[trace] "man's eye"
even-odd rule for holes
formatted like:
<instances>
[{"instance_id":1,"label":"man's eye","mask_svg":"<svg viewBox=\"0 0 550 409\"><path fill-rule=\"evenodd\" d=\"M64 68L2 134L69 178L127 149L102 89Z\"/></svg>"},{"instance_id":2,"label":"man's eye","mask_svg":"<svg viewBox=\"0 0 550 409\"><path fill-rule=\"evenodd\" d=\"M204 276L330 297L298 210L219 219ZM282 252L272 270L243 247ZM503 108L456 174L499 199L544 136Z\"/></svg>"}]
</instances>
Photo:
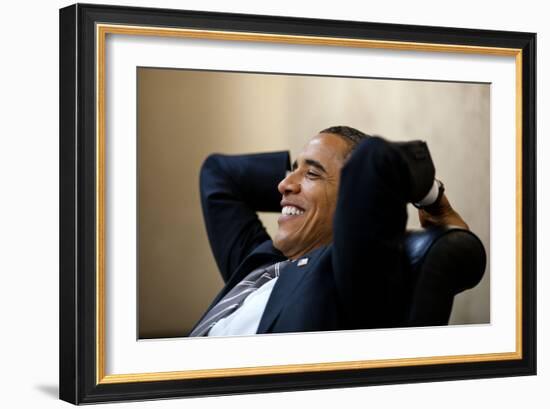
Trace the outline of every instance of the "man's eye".
<instances>
[{"instance_id":1,"label":"man's eye","mask_svg":"<svg viewBox=\"0 0 550 409\"><path fill-rule=\"evenodd\" d=\"M314 172L310 171L308 171L307 174L308 177L315 178L320 177L320 175Z\"/></svg>"}]
</instances>

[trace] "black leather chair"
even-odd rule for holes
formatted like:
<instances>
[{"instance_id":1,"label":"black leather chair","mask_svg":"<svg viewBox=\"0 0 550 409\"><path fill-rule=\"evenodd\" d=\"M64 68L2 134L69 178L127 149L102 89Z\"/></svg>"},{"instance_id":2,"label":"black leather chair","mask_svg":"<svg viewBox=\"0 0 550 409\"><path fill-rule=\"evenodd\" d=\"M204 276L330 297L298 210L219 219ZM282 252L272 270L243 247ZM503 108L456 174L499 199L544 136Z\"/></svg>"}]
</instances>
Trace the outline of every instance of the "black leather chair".
<instances>
[{"instance_id":1,"label":"black leather chair","mask_svg":"<svg viewBox=\"0 0 550 409\"><path fill-rule=\"evenodd\" d=\"M405 251L410 263L411 289L410 312L406 326L410 327L419 326L426 326L447 325L449 320L455 295L477 285L483 277L486 265L486 254L483 244L475 234L462 228L448 226L446 227L432 227L425 229L408 231L404 241Z\"/></svg>"}]
</instances>

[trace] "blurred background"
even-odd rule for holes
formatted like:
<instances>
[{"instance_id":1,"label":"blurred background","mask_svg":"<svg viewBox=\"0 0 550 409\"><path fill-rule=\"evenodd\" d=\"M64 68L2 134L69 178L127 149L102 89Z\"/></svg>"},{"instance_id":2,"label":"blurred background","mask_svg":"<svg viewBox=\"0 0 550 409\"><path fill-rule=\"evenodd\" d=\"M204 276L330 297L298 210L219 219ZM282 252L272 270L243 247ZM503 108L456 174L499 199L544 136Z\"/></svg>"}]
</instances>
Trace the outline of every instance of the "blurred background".
<instances>
[{"instance_id":1,"label":"blurred background","mask_svg":"<svg viewBox=\"0 0 550 409\"><path fill-rule=\"evenodd\" d=\"M427 141L436 167L436 176L444 182L449 200L483 242L489 258L484 278L478 286L455 297L450 324L474 324L490 322L490 224L490 84L482 84L242 73L146 68L138 68L138 316L139 338L185 337L223 285L209 247L200 207L198 181L200 165L210 153L247 153L290 149L292 161L308 139L329 126L345 125L392 140L421 139ZM271 235L276 231L278 214L261 213L260 217ZM409 206L409 228L419 227L416 208Z\"/></svg>"}]
</instances>

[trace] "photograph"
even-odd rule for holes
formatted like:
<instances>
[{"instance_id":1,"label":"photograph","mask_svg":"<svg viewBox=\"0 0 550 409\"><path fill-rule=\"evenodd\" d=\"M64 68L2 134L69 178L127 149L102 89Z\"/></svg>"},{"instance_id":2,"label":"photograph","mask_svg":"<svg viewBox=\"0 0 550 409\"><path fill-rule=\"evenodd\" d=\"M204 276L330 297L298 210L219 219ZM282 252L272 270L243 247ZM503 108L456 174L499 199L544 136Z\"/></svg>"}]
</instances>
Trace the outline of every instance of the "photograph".
<instances>
[{"instance_id":1,"label":"photograph","mask_svg":"<svg viewBox=\"0 0 550 409\"><path fill-rule=\"evenodd\" d=\"M470 324L490 324L490 274L485 265L490 246L490 84L396 79L315 76L137 67L137 78L139 339L193 336L224 336L295 332ZM385 183L400 200L396 205L369 184L379 152L368 156L377 137L405 158L407 146L426 150L426 159L433 168L413 200L406 180L421 177L426 165L420 160L402 164L398 158L383 166L398 173ZM343 165L357 167L341 179ZM265 259L250 260L259 251L266 253ZM420 202L425 196L428 202L421 206L406 203ZM382 248L387 240L394 241L389 248Z\"/></svg>"}]
</instances>

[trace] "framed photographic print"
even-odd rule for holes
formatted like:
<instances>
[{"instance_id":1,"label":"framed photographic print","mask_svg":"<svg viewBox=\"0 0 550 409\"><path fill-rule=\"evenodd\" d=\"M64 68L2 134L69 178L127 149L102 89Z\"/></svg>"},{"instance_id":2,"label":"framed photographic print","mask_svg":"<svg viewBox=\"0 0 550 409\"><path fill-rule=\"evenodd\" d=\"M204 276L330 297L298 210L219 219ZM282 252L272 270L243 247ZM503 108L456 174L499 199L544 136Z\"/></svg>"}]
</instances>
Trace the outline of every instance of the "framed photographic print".
<instances>
[{"instance_id":1,"label":"framed photographic print","mask_svg":"<svg viewBox=\"0 0 550 409\"><path fill-rule=\"evenodd\" d=\"M536 34L526 33L189 11L76 4L60 10L60 399L76 404L88 403L536 374L535 282L536 277L535 106Z\"/></svg>"}]
</instances>

